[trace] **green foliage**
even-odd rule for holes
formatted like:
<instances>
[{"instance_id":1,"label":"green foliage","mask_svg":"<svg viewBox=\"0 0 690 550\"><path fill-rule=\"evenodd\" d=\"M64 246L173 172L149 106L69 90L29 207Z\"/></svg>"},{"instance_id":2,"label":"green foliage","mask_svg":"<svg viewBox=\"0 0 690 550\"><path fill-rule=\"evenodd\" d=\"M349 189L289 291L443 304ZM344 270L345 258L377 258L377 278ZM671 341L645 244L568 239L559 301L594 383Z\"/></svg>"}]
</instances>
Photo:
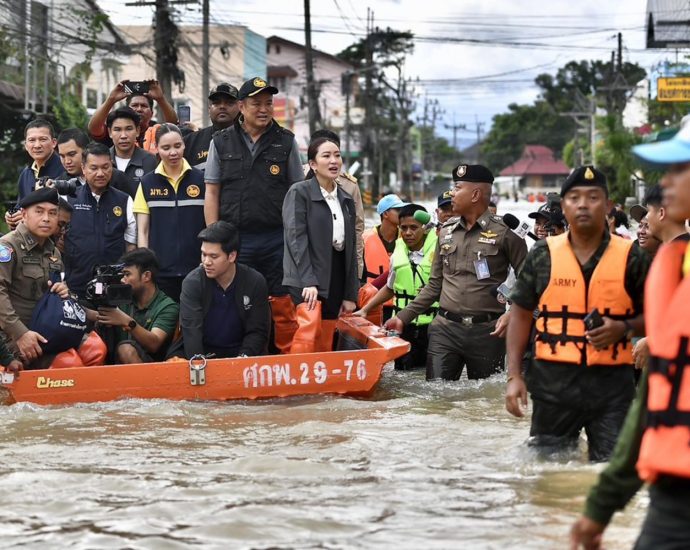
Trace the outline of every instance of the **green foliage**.
<instances>
[{"instance_id":1,"label":"green foliage","mask_svg":"<svg viewBox=\"0 0 690 550\"><path fill-rule=\"evenodd\" d=\"M601 140L597 142L596 159L596 166L607 175L610 196L614 201L623 203L626 197L633 195L633 190L631 182L631 176L635 170L639 168L639 163L634 158L631 152L633 146L641 142L640 138L633 133L626 130L622 125L619 118L613 115L609 115L598 120L599 132Z\"/></svg>"},{"instance_id":2,"label":"green foliage","mask_svg":"<svg viewBox=\"0 0 690 550\"><path fill-rule=\"evenodd\" d=\"M62 95L61 102L56 100L53 104L53 112L56 123L59 129L71 128L75 127L82 128L86 128L90 118L86 109L78 97L70 93Z\"/></svg>"},{"instance_id":3,"label":"green foliage","mask_svg":"<svg viewBox=\"0 0 690 550\"><path fill-rule=\"evenodd\" d=\"M540 144L551 148L557 155L572 137L575 127L574 122L569 118L561 116L545 101L539 100L532 105L520 105L513 103L508 106L509 113L499 114L494 116L491 130L487 135L482 145L482 157L484 161L491 170L497 173L517 160L520 156L525 146L529 144Z\"/></svg>"}]
</instances>

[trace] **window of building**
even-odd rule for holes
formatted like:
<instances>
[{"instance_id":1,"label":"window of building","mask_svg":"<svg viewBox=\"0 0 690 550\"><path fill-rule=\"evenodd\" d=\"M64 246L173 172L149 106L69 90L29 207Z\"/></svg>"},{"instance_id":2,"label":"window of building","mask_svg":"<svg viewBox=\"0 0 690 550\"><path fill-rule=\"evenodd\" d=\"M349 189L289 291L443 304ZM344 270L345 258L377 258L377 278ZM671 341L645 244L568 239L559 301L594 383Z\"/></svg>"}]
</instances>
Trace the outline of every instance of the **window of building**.
<instances>
[{"instance_id":1,"label":"window of building","mask_svg":"<svg viewBox=\"0 0 690 550\"><path fill-rule=\"evenodd\" d=\"M88 109L94 109L98 108L98 91L94 89L87 88L86 95L86 105Z\"/></svg>"}]
</instances>

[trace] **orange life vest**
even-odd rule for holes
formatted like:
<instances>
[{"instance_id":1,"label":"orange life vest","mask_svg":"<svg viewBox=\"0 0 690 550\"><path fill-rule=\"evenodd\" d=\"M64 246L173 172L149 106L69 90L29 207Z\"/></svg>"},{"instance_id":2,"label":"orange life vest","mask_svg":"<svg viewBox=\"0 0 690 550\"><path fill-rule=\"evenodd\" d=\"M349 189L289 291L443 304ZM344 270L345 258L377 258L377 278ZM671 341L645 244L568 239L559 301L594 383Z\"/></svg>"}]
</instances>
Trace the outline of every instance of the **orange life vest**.
<instances>
[{"instance_id":1,"label":"orange life vest","mask_svg":"<svg viewBox=\"0 0 690 550\"><path fill-rule=\"evenodd\" d=\"M153 154L157 153L156 131L160 126L160 124L155 124L147 129L144 135L143 144L142 149Z\"/></svg>"},{"instance_id":2,"label":"orange life vest","mask_svg":"<svg viewBox=\"0 0 690 550\"><path fill-rule=\"evenodd\" d=\"M390 265L390 258L391 254L388 253L378 233L377 228L373 228L363 232L364 252L364 262L365 260L367 282L370 283L383 273L389 269Z\"/></svg>"},{"instance_id":3,"label":"orange life vest","mask_svg":"<svg viewBox=\"0 0 690 550\"><path fill-rule=\"evenodd\" d=\"M567 233L561 235L547 238L551 261L550 282L540 298L539 315L536 324L535 356L538 360L581 365L585 360L587 366L606 366L629 365L633 363L631 343L626 339L599 351L586 341L584 317L595 308L601 315L620 320L634 316L633 303L625 288L625 276L628 256L633 242L612 235L605 251L593 272L588 286L585 281L581 267L572 249Z\"/></svg>"},{"instance_id":4,"label":"orange life vest","mask_svg":"<svg viewBox=\"0 0 690 550\"><path fill-rule=\"evenodd\" d=\"M645 317L647 340L650 352L647 407L648 418L641 444L637 467L641 479L652 483L660 475L667 474L690 479L690 315L687 308L690 303L690 276L682 277L683 258L690 249L690 244L686 242L670 242L659 250L650 269L646 284Z\"/></svg>"}]
</instances>

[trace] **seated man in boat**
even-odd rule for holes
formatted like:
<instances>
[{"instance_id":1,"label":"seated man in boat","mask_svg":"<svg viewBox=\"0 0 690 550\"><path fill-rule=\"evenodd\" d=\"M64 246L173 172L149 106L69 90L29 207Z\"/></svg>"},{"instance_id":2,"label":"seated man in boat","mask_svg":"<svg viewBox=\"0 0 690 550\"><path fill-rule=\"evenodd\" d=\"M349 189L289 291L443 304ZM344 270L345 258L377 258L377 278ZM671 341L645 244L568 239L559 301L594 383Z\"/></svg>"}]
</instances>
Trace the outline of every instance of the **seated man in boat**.
<instances>
[{"instance_id":1,"label":"seated man in boat","mask_svg":"<svg viewBox=\"0 0 690 550\"><path fill-rule=\"evenodd\" d=\"M49 289L64 299L69 297L69 290L63 282L53 284L51 279L54 274L62 272L63 266L61 254L50 237L57 231L59 195L55 189L41 188L28 194L20 201L21 221L14 230L0 239L0 329L6 335L9 348L25 367L34 369L45 368L50 364L54 356L43 351L42 344L48 343L44 335L30 329L32 313L45 291Z\"/></svg>"},{"instance_id":2,"label":"seated man in boat","mask_svg":"<svg viewBox=\"0 0 690 550\"><path fill-rule=\"evenodd\" d=\"M201 265L189 273L183 282L180 303L180 323L184 346L184 355L188 358L198 354L211 355L218 357L255 356L266 353L270 329L270 311L266 281L258 271L236 262L241 238L237 229L229 222L217 221L201 231L198 236L201 241Z\"/></svg>"},{"instance_id":3,"label":"seated man in boat","mask_svg":"<svg viewBox=\"0 0 690 550\"><path fill-rule=\"evenodd\" d=\"M123 275L122 283L132 286L132 303L121 307L99 307L97 316L98 324L114 328L112 338L105 338L109 346L113 361L119 364L143 363L161 361L165 359L165 355L178 323L179 306L157 287L156 280L158 269L158 261L153 251L146 248L139 248L125 254L120 260Z\"/></svg>"}]
</instances>

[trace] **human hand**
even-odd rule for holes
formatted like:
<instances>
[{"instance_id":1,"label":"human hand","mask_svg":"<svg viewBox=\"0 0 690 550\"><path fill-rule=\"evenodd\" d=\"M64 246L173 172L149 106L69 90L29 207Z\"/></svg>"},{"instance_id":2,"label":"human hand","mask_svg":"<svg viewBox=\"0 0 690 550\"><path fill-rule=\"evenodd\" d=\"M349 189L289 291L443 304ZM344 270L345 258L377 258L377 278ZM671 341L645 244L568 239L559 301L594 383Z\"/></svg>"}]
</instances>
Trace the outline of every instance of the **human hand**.
<instances>
[{"instance_id":1,"label":"human hand","mask_svg":"<svg viewBox=\"0 0 690 550\"><path fill-rule=\"evenodd\" d=\"M8 226L9 230L14 230L22 219L22 214L21 210L19 210L13 214L11 214L8 212L5 213L5 221Z\"/></svg>"},{"instance_id":2,"label":"human hand","mask_svg":"<svg viewBox=\"0 0 690 550\"><path fill-rule=\"evenodd\" d=\"M384 328L388 330L394 331L400 334L404 331L404 323L398 317L393 317L384 323Z\"/></svg>"},{"instance_id":3,"label":"human hand","mask_svg":"<svg viewBox=\"0 0 690 550\"><path fill-rule=\"evenodd\" d=\"M42 343L47 343L47 340L37 332L29 330L20 337L16 342L17 347L19 351L20 356L28 362L32 361L43 354L43 351L40 345Z\"/></svg>"},{"instance_id":4,"label":"human hand","mask_svg":"<svg viewBox=\"0 0 690 550\"><path fill-rule=\"evenodd\" d=\"M362 308L362 309L354 311L352 314L354 316L365 317L369 314L368 313L365 308Z\"/></svg>"},{"instance_id":5,"label":"human hand","mask_svg":"<svg viewBox=\"0 0 690 550\"><path fill-rule=\"evenodd\" d=\"M527 390L526 385L522 376L514 376L508 383L506 389L505 398L506 410L514 416L520 418L524 416L524 412L527 406Z\"/></svg>"},{"instance_id":6,"label":"human hand","mask_svg":"<svg viewBox=\"0 0 690 550\"><path fill-rule=\"evenodd\" d=\"M574 523L570 531L570 550L577 550L583 548L586 550L600 550L602 546L602 536L606 526L590 519L584 516L582 516Z\"/></svg>"},{"instance_id":7,"label":"human hand","mask_svg":"<svg viewBox=\"0 0 690 550\"><path fill-rule=\"evenodd\" d=\"M7 372L13 373L17 379L19 376L19 371L23 370L23 363L17 359L13 359L9 364L4 367L4 370Z\"/></svg>"},{"instance_id":8,"label":"human hand","mask_svg":"<svg viewBox=\"0 0 690 550\"><path fill-rule=\"evenodd\" d=\"M158 102L163 98L163 93L162 89L158 80L149 80L149 91L146 93L144 95Z\"/></svg>"},{"instance_id":9,"label":"human hand","mask_svg":"<svg viewBox=\"0 0 690 550\"><path fill-rule=\"evenodd\" d=\"M304 302L308 304L308 310L312 310L316 308L316 303L318 300L318 291L316 286L312 286L310 287L305 287L302 292L302 297Z\"/></svg>"},{"instance_id":10,"label":"human hand","mask_svg":"<svg viewBox=\"0 0 690 550\"><path fill-rule=\"evenodd\" d=\"M186 123L182 123L178 126L181 128L186 128L194 132L198 131L198 126L192 122L184 122Z\"/></svg>"},{"instance_id":11,"label":"human hand","mask_svg":"<svg viewBox=\"0 0 690 550\"><path fill-rule=\"evenodd\" d=\"M109 95L108 100L112 105L126 98L128 94L125 91L125 84L129 80L123 80L118 83L111 91Z\"/></svg>"},{"instance_id":12,"label":"human hand","mask_svg":"<svg viewBox=\"0 0 690 550\"><path fill-rule=\"evenodd\" d=\"M110 307L99 307L98 310L97 322L102 325L119 327L123 328L127 327L132 318L117 307L114 308Z\"/></svg>"},{"instance_id":13,"label":"human hand","mask_svg":"<svg viewBox=\"0 0 690 550\"><path fill-rule=\"evenodd\" d=\"M635 345L633 349L633 356L634 364L636 369L642 369L646 367L648 363L649 357L649 349L648 344L646 338L641 338Z\"/></svg>"},{"instance_id":14,"label":"human hand","mask_svg":"<svg viewBox=\"0 0 690 550\"><path fill-rule=\"evenodd\" d=\"M509 311L500 316L496 323L494 331L490 333L491 336L495 336L503 339L506 335L508 326L510 320L510 316Z\"/></svg>"},{"instance_id":15,"label":"human hand","mask_svg":"<svg viewBox=\"0 0 690 550\"><path fill-rule=\"evenodd\" d=\"M586 331L585 335L588 341L598 350L603 349L619 341L624 337L627 327L623 321L617 321L607 317L602 317L603 325L590 331Z\"/></svg>"},{"instance_id":16,"label":"human hand","mask_svg":"<svg viewBox=\"0 0 690 550\"><path fill-rule=\"evenodd\" d=\"M64 299L68 299L70 297L69 290L65 282L52 283L52 281L48 281L48 285L51 292L58 294L60 298Z\"/></svg>"},{"instance_id":17,"label":"human hand","mask_svg":"<svg viewBox=\"0 0 690 550\"><path fill-rule=\"evenodd\" d=\"M346 300L344 300L341 305L339 313L339 316L348 315L352 313L356 308L356 303L352 301Z\"/></svg>"}]
</instances>

